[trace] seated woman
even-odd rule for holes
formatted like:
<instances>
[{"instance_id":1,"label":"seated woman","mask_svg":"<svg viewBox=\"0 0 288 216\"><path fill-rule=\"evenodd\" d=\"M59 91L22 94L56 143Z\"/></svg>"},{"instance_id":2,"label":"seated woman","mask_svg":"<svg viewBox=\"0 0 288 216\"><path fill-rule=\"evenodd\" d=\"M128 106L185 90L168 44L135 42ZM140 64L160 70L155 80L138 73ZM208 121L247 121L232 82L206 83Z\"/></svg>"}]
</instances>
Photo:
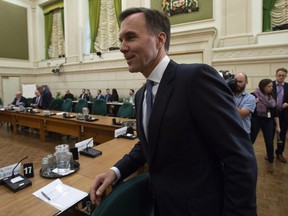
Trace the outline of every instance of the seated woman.
<instances>
[{"instance_id":1,"label":"seated woman","mask_svg":"<svg viewBox=\"0 0 288 216\"><path fill-rule=\"evenodd\" d=\"M114 87L112 90L112 95L110 99L110 102L119 101L119 96L117 91ZM117 115L115 114L117 114L117 110L115 106L111 104L108 109L109 110L109 114Z\"/></svg>"}]
</instances>

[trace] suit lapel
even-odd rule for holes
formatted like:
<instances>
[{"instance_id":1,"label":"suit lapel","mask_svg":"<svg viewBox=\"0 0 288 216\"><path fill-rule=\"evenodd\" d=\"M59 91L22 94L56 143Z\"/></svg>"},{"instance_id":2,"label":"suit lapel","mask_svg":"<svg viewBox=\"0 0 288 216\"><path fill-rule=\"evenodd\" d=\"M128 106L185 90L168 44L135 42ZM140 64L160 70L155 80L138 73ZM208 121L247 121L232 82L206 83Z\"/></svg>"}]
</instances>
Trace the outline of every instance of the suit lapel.
<instances>
[{"instance_id":1,"label":"suit lapel","mask_svg":"<svg viewBox=\"0 0 288 216\"><path fill-rule=\"evenodd\" d=\"M155 153L158 142L159 137L159 132L162 122L163 117L166 111L167 105L169 101L170 96L173 91L175 82L174 83L174 79L176 72L177 65L174 61L170 61L164 73L160 83L159 86L154 102L148 127L148 133L149 153L148 151L150 161L152 161Z\"/></svg>"}]
</instances>

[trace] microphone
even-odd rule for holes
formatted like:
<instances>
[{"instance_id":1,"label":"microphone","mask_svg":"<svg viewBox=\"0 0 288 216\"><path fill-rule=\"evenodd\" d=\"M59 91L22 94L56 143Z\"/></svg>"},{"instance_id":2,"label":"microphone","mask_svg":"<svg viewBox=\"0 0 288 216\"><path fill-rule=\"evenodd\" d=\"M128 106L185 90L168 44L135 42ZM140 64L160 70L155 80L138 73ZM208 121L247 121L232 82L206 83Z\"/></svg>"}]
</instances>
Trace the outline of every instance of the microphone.
<instances>
[{"instance_id":1,"label":"microphone","mask_svg":"<svg viewBox=\"0 0 288 216\"><path fill-rule=\"evenodd\" d=\"M28 158L28 156L27 156L23 158L15 165L15 166L12 170L12 176L10 177L14 178L15 174L14 172L18 165L24 160Z\"/></svg>"},{"instance_id":2,"label":"microphone","mask_svg":"<svg viewBox=\"0 0 288 216\"><path fill-rule=\"evenodd\" d=\"M16 192L22 189L32 185L32 183L27 177L20 175L22 174L17 174L15 177L15 170L20 163L24 160L28 158L28 156L27 156L23 158L15 165L15 166L12 170L12 174L11 176L4 179L3 180L4 185L9 189L14 192Z\"/></svg>"},{"instance_id":3,"label":"microphone","mask_svg":"<svg viewBox=\"0 0 288 216\"><path fill-rule=\"evenodd\" d=\"M101 155L102 153L101 151L94 149L93 148L88 146L91 142L92 141L98 136L98 134L96 135L89 140L86 144L86 148L80 151L80 155L83 155L94 158Z\"/></svg>"}]
</instances>

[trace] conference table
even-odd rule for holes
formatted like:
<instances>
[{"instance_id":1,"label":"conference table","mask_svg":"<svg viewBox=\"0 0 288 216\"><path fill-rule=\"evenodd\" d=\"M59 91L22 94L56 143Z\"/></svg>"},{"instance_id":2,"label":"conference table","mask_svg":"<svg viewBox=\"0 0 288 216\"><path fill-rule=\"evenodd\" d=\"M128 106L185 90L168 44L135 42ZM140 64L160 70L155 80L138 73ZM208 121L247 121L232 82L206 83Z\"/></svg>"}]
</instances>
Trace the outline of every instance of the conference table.
<instances>
[{"instance_id":1,"label":"conference table","mask_svg":"<svg viewBox=\"0 0 288 216\"><path fill-rule=\"evenodd\" d=\"M75 137L79 140L86 139L94 136L94 142L99 144L110 140L114 138L114 131L122 126L113 124L113 117L109 116L89 115L97 121L92 121L76 120L77 113L69 113L68 118L63 118L63 112L57 111L50 111L50 115L45 115L43 110L40 110L36 113L13 111L15 110L8 110L0 109L0 121L10 123L13 129L13 133L17 135L17 126L25 126L31 128L38 129L39 131L40 140L45 143L47 132L53 132L61 134ZM135 119L125 119L125 121L135 121ZM120 120L116 120L117 122Z\"/></svg>"},{"instance_id":2,"label":"conference table","mask_svg":"<svg viewBox=\"0 0 288 216\"><path fill-rule=\"evenodd\" d=\"M102 155L95 158L90 158L79 154L79 160L80 168L76 173L60 178L63 183L83 191L88 192L91 185L96 175L110 168L117 161L130 151L131 149L137 141L137 139L131 140L120 138L116 138L93 148L102 151ZM15 193L11 191L4 186L0 184L0 215L11 216L20 215L25 216L35 215L48 216L55 215L60 211L45 202L35 197L32 193L53 181L54 179L42 178L39 173L41 167L34 167L35 176L31 178L32 186L23 189ZM0 162L0 167L2 167L1 160Z\"/></svg>"}]
</instances>

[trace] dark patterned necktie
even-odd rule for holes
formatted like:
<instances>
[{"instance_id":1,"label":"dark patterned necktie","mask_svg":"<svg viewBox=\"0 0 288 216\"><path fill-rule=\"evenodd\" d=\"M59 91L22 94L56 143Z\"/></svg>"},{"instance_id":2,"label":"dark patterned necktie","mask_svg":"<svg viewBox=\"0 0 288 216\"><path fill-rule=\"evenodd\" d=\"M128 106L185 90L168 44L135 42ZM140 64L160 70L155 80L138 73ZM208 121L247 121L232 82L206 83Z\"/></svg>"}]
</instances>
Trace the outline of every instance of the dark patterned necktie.
<instances>
[{"instance_id":1,"label":"dark patterned necktie","mask_svg":"<svg viewBox=\"0 0 288 216\"><path fill-rule=\"evenodd\" d=\"M146 115L146 119L147 125L148 125L151 113L153 102L153 98L152 89L154 82L150 80L147 80L146 83L146 108L147 106Z\"/></svg>"},{"instance_id":2,"label":"dark patterned necktie","mask_svg":"<svg viewBox=\"0 0 288 216\"><path fill-rule=\"evenodd\" d=\"M279 110L282 110L283 96L284 96L283 93L283 87L285 87L280 84L278 84L277 87L277 106Z\"/></svg>"}]
</instances>

